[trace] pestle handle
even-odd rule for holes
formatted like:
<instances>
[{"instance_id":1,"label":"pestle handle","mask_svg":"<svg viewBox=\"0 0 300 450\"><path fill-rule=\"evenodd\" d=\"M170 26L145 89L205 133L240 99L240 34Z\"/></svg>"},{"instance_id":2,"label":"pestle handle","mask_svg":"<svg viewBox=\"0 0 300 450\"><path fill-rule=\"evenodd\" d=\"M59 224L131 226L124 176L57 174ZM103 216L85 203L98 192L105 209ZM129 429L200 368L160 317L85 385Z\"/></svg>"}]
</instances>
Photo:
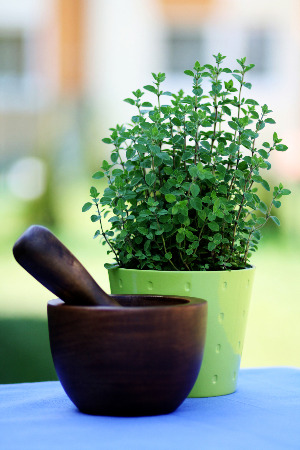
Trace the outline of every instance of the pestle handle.
<instances>
[{"instance_id":1,"label":"pestle handle","mask_svg":"<svg viewBox=\"0 0 300 450\"><path fill-rule=\"evenodd\" d=\"M20 265L44 286L67 304L77 305L104 306L120 306L118 302L111 296L105 293L82 265L76 258L47 228L37 225L33 225L27 229L15 243L13 249L13 253L16 260Z\"/></svg>"}]
</instances>

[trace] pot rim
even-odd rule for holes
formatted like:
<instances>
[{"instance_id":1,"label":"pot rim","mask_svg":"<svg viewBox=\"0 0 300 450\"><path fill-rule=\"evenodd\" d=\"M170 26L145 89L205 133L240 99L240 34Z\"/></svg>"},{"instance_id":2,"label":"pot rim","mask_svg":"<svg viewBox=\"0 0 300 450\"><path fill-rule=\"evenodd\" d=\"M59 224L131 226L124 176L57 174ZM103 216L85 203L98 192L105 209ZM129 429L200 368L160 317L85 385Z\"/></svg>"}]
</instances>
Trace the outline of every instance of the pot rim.
<instances>
[{"instance_id":1,"label":"pot rim","mask_svg":"<svg viewBox=\"0 0 300 450\"><path fill-rule=\"evenodd\" d=\"M108 311L116 313L121 313L125 311L129 313L130 310L133 313L139 311L149 310L154 311L160 311L170 309L174 310L174 308L186 309L187 308L207 308L207 301L203 299L194 297L170 295L159 295L143 294L143 297L146 297L154 299L173 299L176 301L183 301L183 303L179 303L163 305L159 305L151 306L153 305L135 306L103 306L75 305L71 305L67 304L58 298L50 300L46 303L48 308L68 308L68 310L75 309L77 310L80 309L84 311ZM141 297L141 294L129 294L127 295L114 295L115 298L120 300L125 297Z\"/></svg>"},{"instance_id":2,"label":"pot rim","mask_svg":"<svg viewBox=\"0 0 300 450\"><path fill-rule=\"evenodd\" d=\"M152 273L158 274L156 273L173 274L178 274L182 273L187 274L200 274L198 273L213 274L217 273L224 274L230 272L234 273L246 271L251 270L255 270L256 266L252 265L251 266L241 269L216 270L208 271L175 271L176 270L168 271L161 270L147 269L130 269L118 267L114 268L107 269L108 272L116 271L137 272L142 272L150 274Z\"/></svg>"}]
</instances>

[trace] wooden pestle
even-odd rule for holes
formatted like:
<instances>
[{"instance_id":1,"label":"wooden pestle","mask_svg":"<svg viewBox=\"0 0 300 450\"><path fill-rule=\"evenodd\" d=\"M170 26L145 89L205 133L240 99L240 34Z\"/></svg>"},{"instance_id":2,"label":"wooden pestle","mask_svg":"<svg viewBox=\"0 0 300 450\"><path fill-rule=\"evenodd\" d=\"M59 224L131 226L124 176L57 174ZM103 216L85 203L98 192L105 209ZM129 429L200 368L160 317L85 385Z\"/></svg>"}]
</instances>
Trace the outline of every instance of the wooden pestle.
<instances>
[{"instance_id":1,"label":"wooden pestle","mask_svg":"<svg viewBox=\"0 0 300 450\"><path fill-rule=\"evenodd\" d=\"M44 286L67 304L76 305L99 306L120 306L113 296L109 295L103 291L83 266L76 258L47 228L37 225L33 225L26 230L16 242L13 247L13 253L16 260L22 267Z\"/></svg>"}]
</instances>

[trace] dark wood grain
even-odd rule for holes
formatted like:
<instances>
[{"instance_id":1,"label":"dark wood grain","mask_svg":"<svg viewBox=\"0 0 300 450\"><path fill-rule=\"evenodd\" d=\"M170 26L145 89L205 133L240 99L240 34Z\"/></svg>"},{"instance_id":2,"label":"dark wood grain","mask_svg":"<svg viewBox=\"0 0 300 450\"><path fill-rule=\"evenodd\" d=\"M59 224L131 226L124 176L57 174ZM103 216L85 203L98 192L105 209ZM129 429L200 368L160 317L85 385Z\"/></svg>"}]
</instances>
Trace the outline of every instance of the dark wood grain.
<instances>
[{"instance_id":1,"label":"dark wood grain","mask_svg":"<svg viewBox=\"0 0 300 450\"><path fill-rule=\"evenodd\" d=\"M81 411L90 414L130 416L164 414L174 411L184 400L194 385L200 368L203 354L206 330L207 306L205 301L188 298L132 295L115 297L123 307L111 308L96 307L95 308L65 305L60 299L48 302L48 317L50 344L54 363L58 376L68 396Z\"/></svg>"},{"instance_id":2,"label":"dark wood grain","mask_svg":"<svg viewBox=\"0 0 300 450\"><path fill-rule=\"evenodd\" d=\"M38 225L33 225L26 230L16 242L13 248L13 253L16 260L20 265L44 286L66 303L76 305L95 305L120 306L114 298L103 291L87 271L71 252L46 228Z\"/></svg>"}]
</instances>

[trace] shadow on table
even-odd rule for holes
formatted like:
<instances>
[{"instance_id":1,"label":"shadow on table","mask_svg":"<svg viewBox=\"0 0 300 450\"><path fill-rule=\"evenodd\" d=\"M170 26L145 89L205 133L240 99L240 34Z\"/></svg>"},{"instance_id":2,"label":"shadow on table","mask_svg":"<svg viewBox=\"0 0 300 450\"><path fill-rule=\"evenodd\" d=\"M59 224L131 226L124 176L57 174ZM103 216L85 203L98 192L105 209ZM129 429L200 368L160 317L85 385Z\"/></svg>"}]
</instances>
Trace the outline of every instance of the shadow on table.
<instances>
[{"instance_id":1,"label":"shadow on table","mask_svg":"<svg viewBox=\"0 0 300 450\"><path fill-rule=\"evenodd\" d=\"M47 320L26 318L0 318L0 384L29 382L57 380L57 378L53 364L50 350L48 332Z\"/></svg>"}]
</instances>

